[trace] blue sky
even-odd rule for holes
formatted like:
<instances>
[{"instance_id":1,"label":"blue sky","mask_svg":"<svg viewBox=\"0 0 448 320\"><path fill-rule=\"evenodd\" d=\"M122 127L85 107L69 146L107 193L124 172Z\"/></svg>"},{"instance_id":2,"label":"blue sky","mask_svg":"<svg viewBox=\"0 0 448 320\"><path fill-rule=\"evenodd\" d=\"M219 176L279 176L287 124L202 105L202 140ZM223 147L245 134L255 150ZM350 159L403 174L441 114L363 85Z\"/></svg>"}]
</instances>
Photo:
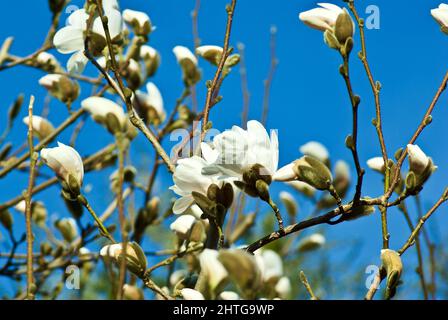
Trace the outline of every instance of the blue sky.
<instances>
[{"instance_id":1,"label":"blue sky","mask_svg":"<svg viewBox=\"0 0 448 320\"><path fill-rule=\"evenodd\" d=\"M351 163L351 155L344 145L345 138L351 131L351 110L343 81L338 72L340 58L338 54L324 45L321 33L310 29L298 21L298 13L316 6L314 1L294 0L258 1L239 1L235 15L231 44L235 46L239 42L245 43L249 89L251 93L250 119L260 119L263 94L263 83L269 68L269 31L272 24L278 28L277 53L280 63L272 85L268 129L279 129L280 147L280 165L286 164L300 156L298 147L311 140L320 141L328 147L333 161L343 159ZM376 5L380 10L380 30L366 30L369 59L374 76L383 84L382 96L384 133L390 156L410 138L432 99L448 67L447 58L448 37L441 32L428 11L438 6L439 1L394 1L378 0L374 1L358 1L358 10L364 18L366 5ZM179 68L171 51L176 44L193 47L190 13L194 6L194 0L173 0L155 1L121 0L121 7L146 11L157 29L151 36L150 44L162 54L162 64L154 80L163 94L166 108L171 109L182 90ZM13 35L15 40L11 50L15 55L25 56L40 46L46 34L50 17L45 1L27 1L26 5L16 1L8 4L8 9L1 12L0 27L0 40ZM423 203L426 209L440 196L448 177L446 140L447 97L443 95L433 115L434 121L418 140L418 144L431 156L439 168L422 192ZM362 163L380 152L375 131L371 123L374 113L373 97L360 61L353 54L351 69L355 92L361 96L360 117L359 150ZM359 257L360 266L377 263L381 244L379 214L365 219L328 228L329 238L340 240L347 238L360 239L363 244ZM0 73L1 94L0 102L4 111L19 93L37 95L36 109L41 110L46 92L37 83L43 72L19 67ZM216 128L222 130L240 123L242 100L238 70L236 67L222 87L223 101L211 111L211 118ZM203 44L222 44L226 17L224 0L203 0L199 17L199 32ZM89 154L110 141L112 137L90 122L79 138L79 149L82 154ZM0 181L0 202L8 199L25 189L27 176L23 174L14 174ZM408 230L401 215L392 209L390 217L392 248L399 248L408 235ZM100 175L103 179L88 176L85 183L93 183L92 198L100 200L112 198L108 188L108 171ZM364 188L364 195L377 196L382 190L381 176L367 169ZM135 147L136 164L147 167L151 161L140 155L150 149L150 145L140 136ZM446 210L442 209L427 224L445 239L447 234L440 226L448 221L443 216ZM67 116L66 109L52 100L50 118L56 124ZM19 147L26 135L25 126L18 121L10 137ZM166 193L171 182L165 172L157 186L160 193ZM212 78L214 70L202 62L204 80ZM201 109L205 99L205 87L202 81L198 88ZM50 213L63 211L63 204L51 202ZM36 197L48 202L53 192L47 192ZM6 122L6 110L0 114L0 129ZM414 264L414 253L409 252L404 259ZM309 207L306 203L301 203L303 217ZM58 55L64 65L69 56ZM107 201L99 201L99 210L107 205ZM82 97L87 97L89 90L83 87ZM282 185L275 185L276 192L285 189ZM84 1L74 0L72 4L81 6ZM85 73L95 75L93 68L88 68ZM69 139L70 129L60 140ZM357 37L354 52L360 50ZM342 6L343 1L331 1ZM19 118L26 114L24 108Z\"/></svg>"}]
</instances>

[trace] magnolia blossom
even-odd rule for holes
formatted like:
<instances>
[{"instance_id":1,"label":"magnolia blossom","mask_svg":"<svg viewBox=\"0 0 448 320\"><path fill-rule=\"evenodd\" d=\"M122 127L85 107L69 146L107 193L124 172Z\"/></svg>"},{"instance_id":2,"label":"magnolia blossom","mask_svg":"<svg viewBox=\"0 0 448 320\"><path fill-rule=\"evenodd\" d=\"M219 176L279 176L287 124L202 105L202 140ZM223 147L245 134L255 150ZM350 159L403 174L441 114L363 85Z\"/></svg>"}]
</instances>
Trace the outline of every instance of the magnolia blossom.
<instances>
[{"instance_id":1,"label":"magnolia blossom","mask_svg":"<svg viewBox=\"0 0 448 320\"><path fill-rule=\"evenodd\" d=\"M189 215L183 215L179 217L170 225L170 229L176 233L180 238L185 239L189 236L188 235L196 220L195 216Z\"/></svg>"},{"instance_id":2,"label":"magnolia blossom","mask_svg":"<svg viewBox=\"0 0 448 320\"><path fill-rule=\"evenodd\" d=\"M161 59L159 53L152 47L147 45L143 45L140 49L140 57L144 63L146 70L146 75L147 77L151 77L154 75L158 68L161 62Z\"/></svg>"},{"instance_id":3,"label":"magnolia blossom","mask_svg":"<svg viewBox=\"0 0 448 320\"><path fill-rule=\"evenodd\" d=\"M100 251L100 256L111 258L117 261L120 256L124 254L124 249L123 243L114 243L116 244L107 245L103 247ZM139 257L137 253L132 245L128 243L126 247L126 255L131 257L139 261Z\"/></svg>"},{"instance_id":4,"label":"magnolia blossom","mask_svg":"<svg viewBox=\"0 0 448 320\"><path fill-rule=\"evenodd\" d=\"M194 202L192 192L195 191L203 194L207 194L207 190L211 184L222 184L222 181L219 181L217 175L203 175L203 169L210 165L210 164L207 160L197 156L192 156L194 157L178 160L176 168L173 175L174 186L169 188L181 197L174 202L173 211L176 214L180 214L187 210Z\"/></svg>"},{"instance_id":5,"label":"magnolia blossom","mask_svg":"<svg viewBox=\"0 0 448 320\"><path fill-rule=\"evenodd\" d=\"M407 144L407 150L409 157L410 170L417 174L421 174L425 171L428 166L430 162L430 158L426 156L426 154L422 151L418 145Z\"/></svg>"},{"instance_id":6,"label":"magnolia blossom","mask_svg":"<svg viewBox=\"0 0 448 320\"><path fill-rule=\"evenodd\" d=\"M311 156L323 162L326 162L329 158L329 153L326 147L320 143L315 141L311 141L303 145L299 148L300 152L304 154L305 155Z\"/></svg>"},{"instance_id":7,"label":"magnolia blossom","mask_svg":"<svg viewBox=\"0 0 448 320\"><path fill-rule=\"evenodd\" d=\"M255 256L258 265L261 271L264 281L267 282L272 279L277 279L283 276L283 263L281 258L275 251L271 250L261 250L261 252L257 252Z\"/></svg>"},{"instance_id":8,"label":"magnolia blossom","mask_svg":"<svg viewBox=\"0 0 448 320\"><path fill-rule=\"evenodd\" d=\"M151 21L148 15L144 12L127 9L126 8L123 12L123 18L125 22L131 25L135 28L136 33L140 35L145 35L149 34L152 30L151 23Z\"/></svg>"},{"instance_id":9,"label":"magnolia blossom","mask_svg":"<svg viewBox=\"0 0 448 320\"><path fill-rule=\"evenodd\" d=\"M289 278L284 276L285 277L280 278L275 286L275 290L278 295L281 299L286 299L290 296L292 288Z\"/></svg>"},{"instance_id":10,"label":"magnolia blossom","mask_svg":"<svg viewBox=\"0 0 448 320\"><path fill-rule=\"evenodd\" d=\"M237 126L233 126L231 130L228 130L216 136L213 141L212 150L206 152L216 157L214 169L223 173L224 175L241 179L243 172L252 166L257 164L263 167L261 174L272 176L276 173L278 166L279 153L277 132L274 129L269 136L263 125L259 121L252 120L247 123L247 131Z\"/></svg>"},{"instance_id":11,"label":"magnolia blossom","mask_svg":"<svg viewBox=\"0 0 448 320\"><path fill-rule=\"evenodd\" d=\"M120 129L124 129L127 124L127 118L124 112L122 107L116 103L108 99L102 97L98 97L92 96L82 101L81 104L82 108L89 112L94 120L99 123L107 126L107 118L108 114L115 116L120 126L119 130Z\"/></svg>"},{"instance_id":12,"label":"magnolia blossom","mask_svg":"<svg viewBox=\"0 0 448 320\"><path fill-rule=\"evenodd\" d=\"M58 83L59 83L64 76L59 74L47 74L39 79L38 83L46 89L50 91L54 89L57 84Z\"/></svg>"},{"instance_id":13,"label":"magnolia blossom","mask_svg":"<svg viewBox=\"0 0 448 320\"><path fill-rule=\"evenodd\" d=\"M32 123L33 133L34 133L41 139L45 138L46 137L54 131L54 128L52 124L46 119L40 116L34 115L32 117ZM29 124L29 118L27 115L24 119L23 117L23 123L28 126Z\"/></svg>"},{"instance_id":14,"label":"magnolia blossom","mask_svg":"<svg viewBox=\"0 0 448 320\"><path fill-rule=\"evenodd\" d=\"M181 290L181 294L184 299L187 300L205 300L204 296L198 291L193 289L187 288L185 288Z\"/></svg>"},{"instance_id":15,"label":"magnolia blossom","mask_svg":"<svg viewBox=\"0 0 448 320\"><path fill-rule=\"evenodd\" d=\"M75 219L71 218L64 218L57 221L55 225L58 228L62 235L64 239L68 242L72 242L78 235L78 227Z\"/></svg>"},{"instance_id":16,"label":"magnolia blossom","mask_svg":"<svg viewBox=\"0 0 448 320\"><path fill-rule=\"evenodd\" d=\"M206 46L201 46L197 48L196 49L196 54L201 57L213 64L216 65L218 64L223 52L223 48L219 46L213 45L204 45Z\"/></svg>"},{"instance_id":17,"label":"magnolia blossom","mask_svg":"<svg viewBox=\"0 0 448 320\"><path fill-rule=\"evenodd\" d=\"M369 159L367 162L367 166L373 170L377 171L381 173L384 173L385 169L385 165L384 160L382 157L376 157Z\"/></svg>"},{"instance_id":18,"label":"magnolia blossom","mask_svg":"<svg viewBox=\"0 0 448 320\"><path fill-rule=\"evenodd\" d=\"M67 70L71 73L81 73L84 69L88 61L87 57L83 53L84 49L85 33L89 16L85 9L79 9L74 12L68 17L67 26L59 30L55 35L53 41L56 48L60 53L67 54L73 53L67 64ZM123 24L121 13L117 10L118 6L117 1L103 1L104 13L108 18L108 24L111 37L113 40L121 35ZM96 53L101 52L106 44L106 38L101 19L98 15L93 22L92 29L93 35L92 40L98 47L94 46ZM99 37L97 40L95 37Z\"/></svg>"},{"instance_id":19,"label":"magnolia blossom","mask_svg":"<svg viewBox=\"0 0 448 320\"><path fill-rule=\"evenodd\" d=\"M333 4L327 3L318 3L320 7L312 9L308 11L303 12L299 14L299 19L309 26L318 30L323 31L328 30L332 31L336 23L338 17L343 11L341 8Z\"/></svg>"},{"instance_id":20,"label":"magnolia blossom","mask_svg":"<svg viewBox=\"0 0 448 320\"><path fill-rule=\"evenodd\" d=\"M224 291L220 293L219 298L219 299L224 300L240 300L240 296L235 292L231 291Z\"/></svg>"},{"instance_id":21,"label":"magnolia blossom","mask_svg":"<svg viewBox=\"0 0 448 320\"><path fill-rule=\"evenodd\" d=\"M448 5L443 3L441 4L440 4L438 8L434 9L431 10L431 14L433 17L442 28L448 28ZM446 29L444 32L446 33Z\"/></svg>"},{"instance_id":22,"label":"magnolia blossom","mask_svg":"<svg viewBox=\"0 0 448 320\"><path fill-rule=\"evenodd\" d=\"M218 259L218 251L209 249L206 249L200 254L199 259L201 270L204 274L207 279L208 284L210 289L213 290L223 283L228 276L228 272Z\"/></svg>"},{"instance_id":23,"label":"magnolia blossom","mask_svg":"<svg viewBox=\"0 0 448 320\"><path fill-rule=\"evenodd\" d=\"M147 93L139 90L136 92L136 96L137 100L134 104L135 104L141 116L148 122L155 124L159 124L163 122L166 117L166 113L164 108L164 104L162 96L159 90L155 84L149 81L146 86Z\"/></svg>"},{"instance_id":24,"label":"magnolia blossom","mask_svg":"<svg viewBox=\"0 0 448 320\"><path fill-rule=\"evenodd\" d=\"M59 63L55 57L55 56L45 51L39 53L36 57L36 61L39 65L41 67L45 70L49 69L47 67L52 71L61 69Z\"/></svg>"},{"instance_id":25,"label":"magnolia blossom","mask_svg":"<svg viewBox=\"0 0 448 320\"><path fill-rule=\"evenodd\" d=\"M26 204L25 200L23 200L21 201L14 206L14 209L22 213L25 213L26 211Z\"/></svg>"},{"instance_id":26,"label":"magnolia blossom","mask_svg":"<svg viewBox=\"0 0 448 320\"><path fill-rule=\"evenodd\" d=\"M70 177L74 178L79 188L82 184L84 175L84 169L83 162L81 157L77 151L71 147L58 142L58 147L52 148L46 148L42 149L40 153L41 157L46 164L54 171L55 171L56 175L70 187L71 187L70 182L71 184Z\"/></svg>"},{"instance_id":27,"label":"magnolia blossom","mask_svg":"<svg viewBox=\"0 0 448 320\"><path fill-rule=\"evenodd\" d=\"M287 182L287 184L296 190L302 193L307 196L312 197L314 196L317 190L312 186L304 182L296 180L297 181L293 181Z\"/></svg>"},{"instance_id":28,"label":"magnolia blossom","mask_svg":"<svg viewBox=\"0 0 448 320\"><path fill-rule=\"evenodd\" d=\"M181 46L177 46L173 48L173 52L176 57L177 60L180 65L183 61L187 60L191 62L196 66L197 66L198 62L196 57L187 47Z\"/></svg>"}]
</instances>

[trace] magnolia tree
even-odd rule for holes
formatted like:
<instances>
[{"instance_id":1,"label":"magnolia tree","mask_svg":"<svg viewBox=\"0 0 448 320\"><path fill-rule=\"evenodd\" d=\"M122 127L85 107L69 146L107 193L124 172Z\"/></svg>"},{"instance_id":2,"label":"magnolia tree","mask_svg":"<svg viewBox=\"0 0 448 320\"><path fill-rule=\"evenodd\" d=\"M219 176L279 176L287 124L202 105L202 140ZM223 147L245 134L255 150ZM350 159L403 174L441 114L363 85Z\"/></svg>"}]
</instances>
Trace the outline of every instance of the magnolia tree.
<instances>
[{"instance_id":1,"label":"magnolia tree","mask_svg":"<svg viewBox=\"0 0 448 320\"><path fill-rule=\"evenodd\" d=\"M435 284L425 272L423 262L431 259L431 270L437 268L432 244L425 232L424 224L448 198L448 190L440 190L440 199L417 219L408 212L406 201L418 196L437 166L416 143L423 130L431 123L432 113L447 84L447 74L413 136L392 157L383 135L380 99L381 85L374 78L367 58L364 21L359 15L353 0L345 1L345 9L331 3L320 3L317 8L300 13L298 21L322 32L325 45L341 58L340 74L346 85L353 124L345 146L352 154L353 164L339 161L332 164L327 150L322 144L312 141L300 147L302 158L285 160L290 164L279 168L279 140L275 129L269 133L264 125L266 118L247 121L247 110L243 110L243 124L217 134L210 120L210 110L221 102L220 90L228 76L239 66L244 86L244 46L238 46L239 54L232 46L231 32L234 15L238 13L236 0L226 6L227 21L224 43L201 46L197 33L198 0L193 15L194 49L176 45L172 50L181 70L184 91L173 108L166 111L161 93L151 79L158 70L161 54L148 43L154 28L147 13L121 8L117 0L87 0L84 7L71 13L65 26L61 26L60 18L70 0L49 0L53 22L42 47L24 58L10 54L11 39L5 40L0 55L0 71L21 65L39 69L47 73L38 81L52 97L66 105L70 116L54 125L43 115L36 115L34 109L35 97L20 97L11 107L5 132L1 139L0 179L17 171L26 171L29 177L24 193L0 204L1 231L11 250L1 252L0 276L16 281L16 290L9 298L57 298L66 286L78 289L95 282L97 295L117 299L257 299L324 298L325 278L332 277L316 267L311 282L301 270L303 253L321 248L326 244L325 229L376 213L382 224L382 251L371 253L382 260L361 298L372 299L382 283L382 297L389 299L408 285L401 282L402 274L416 272L402 263L401 255L416 249L419 263L417 273L424 298L434 296ZM358 41L362 50L357 54L365 69L375 102L376 116L373 122L379 141L379 157L367 160L367 168L383 175L384 193L370 198L363 191L364 164L358 153L358 108L361 100L354 92L349 66L356 61L352 50ZM83 178L110 167L117 168L109 178L114 198L103 213L96 212L101 205L91 199L106 199L93 196ZM87 157L81 143L74 149L76 140L86 121L96 122L99 130L108 130L113 141ZM146 184L141 182L142 173L131 165L132 148L137 135L143 136L155 158ZM408 239L401 247L389 247L388 212L395 206L406 216ZM47 203L34 200L36 196L55 184L61 192L51 200L64 202L68 214L50 222L47 218ZM22 120L28 129L28 140L15 151L16 141L7 142L8 133L24 101L28 107L28 115ZM270 187L274 184L291 186L317 209L308 217L298 217L297 196L283 190L278 194ZM170 200L166 201L154 190L158 171L166 167L172 181ZM442 4L431 12L444 33L448 33L448 5ZM189 132L181 143L169 151L162 141L179 130ZM215 71L213 79L204 82L200 67L201 63L211 64ZM206 97L202 110L196 110L196 93L204 89ZM91 88L91 96L80 100L80 81ZM64 141L60 134L77 123L71 141ZM88 64L96 68L99 75L92 77L83 74ZM277 62L273 56L271 76L266 83L267 91ZM145 198L141 208L135 204L135 196ZM24 213L25 229L16 221L23 219L16 212ZM306 229L313 231L304 238L299 232ZM350 176L350 165L357 171L353 180ZM255 198L255 206L247 205L247 198ZM319 232L313 232L318 224L325 227ZM36 236L39 230L45 230L45 237ZM429 252L430 258L423 257L423 252ZM59 60L67 60L65 68Z\"/></svg>"}]
</instances>

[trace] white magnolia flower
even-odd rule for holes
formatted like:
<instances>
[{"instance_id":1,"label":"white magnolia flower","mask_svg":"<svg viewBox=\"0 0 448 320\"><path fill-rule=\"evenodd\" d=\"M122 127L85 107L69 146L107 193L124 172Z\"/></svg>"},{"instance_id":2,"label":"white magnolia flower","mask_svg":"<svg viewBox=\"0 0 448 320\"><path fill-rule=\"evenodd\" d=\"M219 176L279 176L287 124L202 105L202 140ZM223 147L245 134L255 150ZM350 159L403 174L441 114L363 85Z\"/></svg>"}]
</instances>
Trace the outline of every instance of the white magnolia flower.
<instances>
[{"instance_id":1,"label":"white magnolia flower","mask_svg":"<svg viewBox=\"0 0 448 320\"><path fill-rule=\"evenodd\" d=\"M315 141L312 141L305 144L300 147L299 151L305 155L310 156L311 156L323 162L326 162L329 158L329 153L325 146L320 143Z\"/></svg>"},{"instance_id":2,"label":"white magnolia flower","mask_svg":"<svg viewBox=\"0 0 448 320\"><path fill-rule=\"evenodd\" d=\"M219 298L219 299L224 300L240 300L240 296L235 292L231 291L224 291L220 293Z\"/></svg>"},{"instance_id":3,"label":"white magnolia flower","mask_svg":"<svg viewBox=\"0 0 448 320\"><path fill-rule=\"evenodd\" d=\"M367 166L373 170L377 171L381 173L384 173L385 169L385 165L384 160L382 157L376 157L369 159L367 162Z\"/></svg>"},{"instance_id":4,"label":"white magnolia flower","mask_svg":"<svg viewBox=\"0 0 448 320\"><path fill-rule=\"evenodd\" d=\"M116 103L108 99L101 97L97 97L93 96L81 101L81 107L91 114L92 118L99 123L107 126L107 115L110 114L114 115L118 121L120 125L122 130L126 127L127 123L127 117L122 107Z\"/></svg>"},{"instance_id":5,"label":"white magnolia flower","mask_svg":"<svg viewBox=\"0 0 448 320\"><path fill-rule=\"evenodd\" d=\"M198 291L189 288L185 288L181 290L181 294L184 299L187 300L205 300L204 296Z\"/></svg>"},{"instance_id":6,"label":"white magnolia flower","mask_svg":"<svg viewBox=\"0 0 448 320\"><path fill-rule=\"evenodd\" d=\"M414 172L414 173L418 175L423 173L426 169L427 168L429 163L430 163L430 158L422 151L418 145L407 144L407 150L409 158L410 170Z\"/></svg>"},{"instance_id":7,"label":"white magnolia flower","mask_svg":"<svg viewBox=\"0 0 448 320\"><path fill-rule=\"evenodd\" d=\"M183 215L179 217L170 225L170 229L174 232L182 239L187 239L190 231L194 224L196 220L195 216L189 215Z\"/></svg>"},{"instance_id":8,"label":"white magnolia flower","mask_svg":"<svg viewBox=\"0 0 448 320\"><path fill-rule=\"evenodd\" d=\"M290 278L283 276L285 277L280 278L276 285L275 286L275 290L278 295L281 299L285 299L289 298L292 289L290 280L288 279Z\"/></svg>"},{"instance_id":9,"label":"white magnolia flower","mask_svg":"<svg viewBox=\"0 0 448 320\"><path fill-rule=\"evenodd\" d=\"M442 28L448 28L448 5L443 3L441 4L440 4L438 8L434 9L431 10L431 14L433 17ZM445 31L444 31L445 33L447 32Z\"/></svg>"},{"instance_id":10,"label":"white magnolia flower","mask_svg":"<svg viewBox=\"0 0 448 320\"><path fill-rule=\"evenodd\" d=\"M123 12L123 18L125 22L131 25L135 28L136 33L140 35L145 35L149 34L152 30L151 21L148 15L144 12L127 9L126 8Z\"/></svg>"},{"instance_id":11,"label":"white magnolia flower","mask_svg":"<svg viewBox=\"0 0 448 320\"><path fill-rule=\"evenodd\" d=\"M49 135L54 131L54 128L52 124L46 119L40 116L34 115L32 117L32 123L33 133L34 133L40 138L38 139L43 139ZM23 118L23 123L28 126L29 126L29 116L27 116Z\"/></svg>"},{"instance_id":12,"label":"white magnolia flower","mask_svg":"<svg viewBox=\"0 0 448 320\"><path fill-rule=\"evenodd\" d=\"M58 147L52 148L46 148L42 149L40 153L41 157L46 164L54 171L55 171L56 175L70 187L70 183L69 176L73 177L78 185L78 187L81 187L83 182L84 172L83 162L81 157L77 151L71 147L58 142Z\"/></svg>"},{"instance_id":13,"label":"white magnolia flower","mask_svg":"<svg viewBox=\"0 0 448 320\"><path fill-rule=\"evenodd\" d=\"M152 82L148 82L146 86L147 93L139 90L135 93L138 100L136 104L137 104L137 108L140 114L146 121L157 125L161 123L165 120L166 116L166 112L164 106L163 98L159 90L156 85Z\"/></svg>"},{"instance_id":14,"label":"white magnolia flower","mask_svg":"<svg viewBox=\"0 0 448 320\"><path fill-rule=\"evenodd\" d=\"M114 243L116 244L107 245L100 249L100 256L105 257L111 258L118 261L119 256L123 254L124 254L124 248L123 243ZM128 243L126 247L126 255L130 256L138 260L139 260L138 254L136 252L132 246Z\"/></svg>"},{"instance_id":15,"label":"white magnolia flower","mask_svg":"<svg viewBox=\"0 0 448 320\"><path fill-rule=\"evenodd\" d=\"M192 62L196 67L198 63L196 56L186 47L182 46L177 46L173 48L173 52L177 59L178 63L182 63L183 60L188 60Z\"/></svg>"},{"instance_id":16,"label":"white magnolia flower","mask_svg":"<svg viewBox=\"0 0 448 320\"><path fill-rule=\"evenodd\" d=\"M73 81L68 77L64 75L56 74L47 74L39 79L39 84L49 91L50 94L61 101L65 103L70 103L76 100L80 93L80 88L77 82Z\"/></svg>"},{"instance_id":17,"label":"white magnolia flower","mask_svg":"<svg viewBox=\"0 0 448 320\"><path fill-rule=\"evenodd\" d=\"M203 169L211 164L206 161L207 160L197 156L192 156L194 157L178 160L176 168L173 175L174 186L169 188L181 197L174 202L173 211L176 214L180 214L184 212L193 205L194 201L192 194L193 190L202 194L207 194L207 190L211 184L221 185L223 181L218 181L217 175L203 175Z\"/></svg>"},{"instance_id":18,"label":"white magnolia flower","mask_svg":"<svg viewBox=\"0 0 448 320\"><path fill-rule=\"evenodd\" d=\"M280 279L283 275L283 265L281 257L273 250L262 250L256 252L255 257L258 265L261 271L262 275L264 281L267 282L272 279Z\"/></svg>"},{"instance_id":19,"label":"white magnolia flower","mask_svg":"<svg viewBox=\"0 0 448 320\"><path fill-rule=\"evenodd\" d=\"M240 179L245 170L256 164L262 165L266 172L261 172L261 174L273 176L277 172L279 155L277 131L273 130L270 137L263 125L259 121L252 120L247 123L247 131L237 126L233 126L231 130L228 130L216 136L213 141L213 151L217 157L215 164L215 169L220 170L223 174Z\"/></svg>"},{"instance_id":20,"label":"white magnolia flower","mask_svg":"<svg viewBox=\"0 0 448 320\"><path fill-rule=\"evenodd\" d=\"M56 226L61 233L63 237L67 242L71 242L77 238L78 234L78 226L75 219L71 218L65 218L61 219L56 222Z\"/></svg>"},{"instance_id":21,"label":"white magnolia flower","mask_svg":"<svg viewBox=\"0 0 448 320\"><path fill-rule=\"evenodd\" d=\"M228 272L218 259L218 251L209 249L206 249L200 254L199 259L201 271L205 276L207 280L209 287L212 291L225 281L228 276Z\"/></svg>"},{"instance_id":22,"label":"white magnolia flower","mask_svg":"<svg viewBox=\"0 0 448 320\"><path fill-rule=\"evenodd\" d=\"M71 73L79 73L83 71L88 61L87 57L83 53L84 49L84 34L87 28L87 21L89 16L85 9L79 9L72 13L68 18L68 25L57 32L54 37L53 42L56 48L60 53L67 54L74 53L67 63L67 70ZM104 11L105 15L108 17L108 22L111 38L114 39L121 35L123 24L121 13L116 9L118 5L116 1L103 1ZM93 34L102 38L102 41L96 41L97 43L101 43L100 47L96 48L98 52L101 52L106 43L104 30L100 17L96 17L93 22L92 29Z\"/></svg>"},{"instance_id":23,"label":"white magnolia flower","mask_svg":"<svg viewBox=\"0 0 448 320\"><path fill-rule=\"evenodd\" d=\"M329 30L333 30L334 27L339 14L341 14L343 10L339 7L333 4L327 3L317 3L320 7L316 8L303 12L299 14L299 19L309 26L318 30L322 31Z\"/></svg>"}]
</instances>

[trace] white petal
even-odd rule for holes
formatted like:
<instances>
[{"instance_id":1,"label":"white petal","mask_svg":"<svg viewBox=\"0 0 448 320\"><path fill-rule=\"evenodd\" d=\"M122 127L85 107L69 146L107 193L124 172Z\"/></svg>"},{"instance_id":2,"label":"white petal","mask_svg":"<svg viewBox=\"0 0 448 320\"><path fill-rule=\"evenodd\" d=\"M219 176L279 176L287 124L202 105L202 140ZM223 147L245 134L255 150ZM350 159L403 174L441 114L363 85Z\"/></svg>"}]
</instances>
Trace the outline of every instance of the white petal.
<instances>
[{"instance_id":1,"label":"white petal","mask_svg":"<svg viewBox=\"0 0 448 320\"><path fill-rule=\"evenodd\" d=\"M67 63L67 71L71 74L81 74L84 70L88 62L88 58L84 55L83 51L78 51L71 56Z\"/></svg>"},{"instance_id":2,"label":"white petal","mask_svg":"<svg viewBox=\"0 0 448 320\"><path fill-rule=\"evenodd\" d=\"M72 26L68 26L59 30L54 36L53 43L58 51L63 54L72 53L76 51L84 50L84 41L83 30Z\"/></svg>"}]
</instances>

